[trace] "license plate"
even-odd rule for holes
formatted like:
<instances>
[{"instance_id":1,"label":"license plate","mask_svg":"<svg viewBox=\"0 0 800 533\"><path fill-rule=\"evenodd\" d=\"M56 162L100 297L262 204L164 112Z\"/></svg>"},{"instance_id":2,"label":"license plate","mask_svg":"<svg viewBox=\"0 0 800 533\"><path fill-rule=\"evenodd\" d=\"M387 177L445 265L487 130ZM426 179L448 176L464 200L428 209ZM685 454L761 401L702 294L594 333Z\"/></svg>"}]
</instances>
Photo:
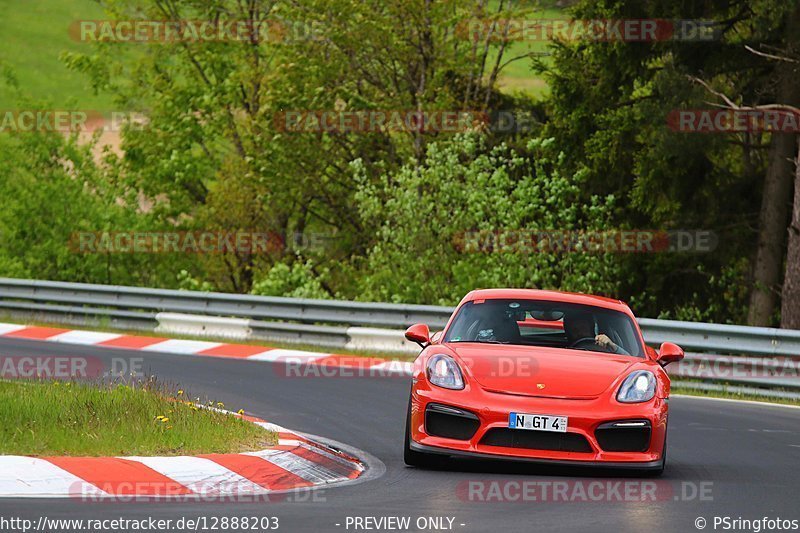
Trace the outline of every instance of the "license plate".
<instances>
[{"instance_id":1,"label":"license plate","mask_svg":"<svg viewBox=\"0 0 800 533\"><path fill-rule=\"evenodd\" d=\"M568 417L562 416L515 413L511 412L509 416L509 428L543 431L558 432L566 432L568 424Z\"/></svg>"}]
</instances>

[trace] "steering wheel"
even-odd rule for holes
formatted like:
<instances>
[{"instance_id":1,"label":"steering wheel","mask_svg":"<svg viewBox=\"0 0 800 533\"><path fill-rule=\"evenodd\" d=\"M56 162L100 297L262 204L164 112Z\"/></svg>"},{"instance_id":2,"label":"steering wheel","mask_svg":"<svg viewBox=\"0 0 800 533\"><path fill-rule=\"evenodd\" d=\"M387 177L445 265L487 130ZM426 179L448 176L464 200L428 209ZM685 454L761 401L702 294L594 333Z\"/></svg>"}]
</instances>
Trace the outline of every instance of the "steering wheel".
<instances>
[{"instance_id":1,"label":"steering wheel","mask_svg":"<svg viewBox=\"0 0 800 533\"><path fill-rule=\"evenodd\" d=\"M579 339L578 339L569 345L570 348L581 349L586 350L591 349L588 347L581 347L581 345L587 345L591 344L592 348L598 346L594 337L584 337Z\"/></svg>"},{"instance_id":2,"label":"steering wheel","mask_svg":"<svg viewBox=\"0 0 800 533\"><path fill-rule=\"evenodd\" d=\"M571 348L589 351L601 352L614 353L608 347L601 345L597 343L595 337L584 337L577 340L570 345L570 349Z\"/></svg>"}]
</instances>

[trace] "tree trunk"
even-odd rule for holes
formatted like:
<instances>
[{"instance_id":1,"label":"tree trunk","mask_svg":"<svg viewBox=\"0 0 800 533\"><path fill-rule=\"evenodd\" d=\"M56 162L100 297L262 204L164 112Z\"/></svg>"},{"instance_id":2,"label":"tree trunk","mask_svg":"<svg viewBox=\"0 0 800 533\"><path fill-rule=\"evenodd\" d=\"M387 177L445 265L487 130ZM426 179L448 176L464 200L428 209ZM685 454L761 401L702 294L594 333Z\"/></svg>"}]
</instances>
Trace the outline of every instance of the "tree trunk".
<instances>
[{"instance_id":1,"label":"tree trunk","mask_svg":"<svg viewBox=\"0 0 800 533\"><path fill-rule=\"evenodd\" d=\"M769 326L778 308L787 226L791 209L791 192L795 174L794 161L797 155L796 133L773 133L763 191L759 222L758 244L753 271L753 284L748 315L748 324L755 326ZM778 89L776 97L778 103L797 106L800 95L800 81L795 62L779 61L776 66ZM800 4L789 16L784 34L787 55L793 56L800 47Z\"/></svg>"},{"instance_id":2,"label":"tree trunk","mask_svg":"<svg viewBox=\"0 0 800 533\"><path fill-rule=\"evenodd\" d=\"M798 147L798 156L795 162L794 195L793 209L788 234L788 247L785 273L782 292L781 323L781 328L800 329L800 147Z\"/></svg>"},{"instance_id":3,"label":"tree trunk","mask_svg":"<svg viewBox=\"0 0 800 533\"><path fill-rule=\"evenodd\" d=\"M781 281L787 222L789 215L790 197L794 171L793 162L797 148L794 134L773 134L769 154L769 165L765 179L759 223L758 247L753 271L754 285L751 294L748 318L748 324L754 326L769 326L777 307Z\"/></svg>"}]
</instances>

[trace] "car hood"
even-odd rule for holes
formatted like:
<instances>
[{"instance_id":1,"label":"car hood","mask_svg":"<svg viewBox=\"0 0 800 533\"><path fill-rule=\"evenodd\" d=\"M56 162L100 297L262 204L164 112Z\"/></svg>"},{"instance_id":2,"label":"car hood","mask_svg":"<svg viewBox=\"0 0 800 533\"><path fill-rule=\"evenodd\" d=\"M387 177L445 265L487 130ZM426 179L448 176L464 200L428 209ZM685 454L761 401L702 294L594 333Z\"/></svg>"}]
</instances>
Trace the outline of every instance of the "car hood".
<instances>
[{"instance_id":1,"label":"car hood","mask_svg":"<svg viewBox=\"0 0 800 533\"><path fill-rule=\"evenodd\" d=\"M633 365L643 360L631 357L597 352L571 350L555 348L469 343L448 343L447 347L454 352L470 376L485 390L509 394L540 397L582 399L587 399L599 396Z\"/></svg>"}]
</instances>

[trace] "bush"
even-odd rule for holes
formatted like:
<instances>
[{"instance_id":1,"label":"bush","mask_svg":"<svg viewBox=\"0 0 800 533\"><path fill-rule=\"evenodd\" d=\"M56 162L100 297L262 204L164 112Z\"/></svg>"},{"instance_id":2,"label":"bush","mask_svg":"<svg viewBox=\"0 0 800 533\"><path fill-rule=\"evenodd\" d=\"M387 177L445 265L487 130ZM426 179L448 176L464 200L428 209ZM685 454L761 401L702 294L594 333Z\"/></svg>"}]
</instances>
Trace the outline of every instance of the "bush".
<instances>
[{"instance_id":1,"label":"bush","mask_svg":"<svg viewBox=\"0 0 800 533\"><path fill-rule=\"evenodd\" d=\"M490 148L481 135L467 134L443 142L429 144L424 161L408 163L397 172L384 175L377 186L371 185L359 161L353 163L361 185L355 197L364 226L376 228L375 242L368 252L361 271L359 298L363 300L453 304L472 289L484 287L513 287L546 288L614 294L618 275L617 260L611 254L515 252L496 251L471 253L463 249L462 237L467 231L562 230L608 230L615 201L613 196L593 197L590 202L579 201L583 176L567 176L559 173L561 155L552 139L532 139L523 153L503 144Z\"/></svg>"},{"instance_id":2,"label":"bush","mask_svg":"<svg viewBox=\"0 0 800 533\"><path fill-rule=\"evenodd\" d=\"M319 278L313 271L313 264L309 261L304 262L296 261L290 265L285 263L277 263L266 273L264 277L254 283L251 294L265 296L277 296L299 298L310 298L319 299L330 298L329 294L323 287Z\"/></svg>"}]
</instances>

